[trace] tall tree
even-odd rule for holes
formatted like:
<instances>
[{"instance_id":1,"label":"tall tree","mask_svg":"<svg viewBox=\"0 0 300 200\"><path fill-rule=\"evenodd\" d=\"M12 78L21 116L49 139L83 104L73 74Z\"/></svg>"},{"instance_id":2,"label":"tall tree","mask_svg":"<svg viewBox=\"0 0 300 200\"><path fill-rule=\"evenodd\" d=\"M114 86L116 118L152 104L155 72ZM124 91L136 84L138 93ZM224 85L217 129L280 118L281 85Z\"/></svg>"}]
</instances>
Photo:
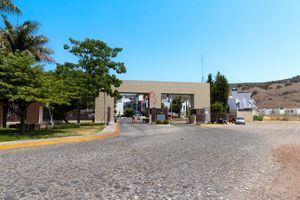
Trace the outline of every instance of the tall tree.
<instances>
[{"instance_id":1,"label":"tall tree","mask_svg":"<svg viewBox=\"0 0 300 200\"><path fill-rule=\"evenodd\" d=\"M21 26L14 26L9 22L5 16L2 15L5 26L3 29L0 29L0 54L5 55L10 53L21 52L26 52L33 56L36 61L47 61L51 62L55 60L50 56L54 52L44 45L49 41L45 36L41 35L36 35L34 34L38 29L39 26L38 23L29 21L24 22ZM4 110L5 112L2 114L4 115L3 126L6 127L7 109L9 103L7 99L1 99L5 103ZM7 1L10 2L12 1Z\"/></svg>"},{"instance_id":2,"label":"tall tree","mask_svg":"<svg viewBox=\"0 0 300 200\"><path fill-rule=\"evenodd\" d=\"M226 77L219 72L218 72L216 76L214 81L212 82L211 89L211 105L214 105L212 111L215 112L221 113L226 111L228 107L227 100L228 102L229 86L228 82L226 78Z\"/></svg>"},{"instance_id":3,"label":"tall tree","mask_svg":"<svg viewBox=\"0 0 300 200\"><path fill-rule=\"evenodd\" d=\"M54 118L57 120L63 120L67 123L69 122L68 121L65 116L65 112L66 113L77 108L77 103L81 98L82 95L84 99L84 94L88 88L85 88L83 84L84 84L85 80L82 75L84 75L82 71L78 70L76 65L72 63L65 63L63 64L57 64L57 66L54 72L53 73L55 76L57 80L63 81L63 84L65 87L64 91L70 94L68 99L68 103L64 104L53 105L54 109Z\"/></svg>"},{"instance_id":4,"label":"tall tree","mask_svg":"<svg viewBox=\"0 0 300 200\"><path fill-rule=\"evenodd\" d=\"M183 100L181 96L175 96L172 101L172 111L176 113L180 116L182 107Z\"/></svg>"},{"instance_id":5,"label":"tall tree","mask_svg":"<svg viewBox=\"0 0 300 200\"><path fill-rule=\"evenodd\" d=\"M4 99L5 100L18 106L18 110L12 109L20 117L21 127L21 131L24 132L26 128L26 123L27 109L30 104L35 102L46 103L60 102L61 99L57 92L56 94L52 94L55 89L49 90L50 87L56 88L55 82L49 81L44 81L50 79L43 70L42 65L36 65L35 59L29 54L25 52L16 52L14 53L10 53L6 56L2 55L0 57L0 100ZM48 92L52 90L52 93Z\"/></svg>"},{"instance_id":6,"label":"tall tree","mask_svg":"<svg viewBox=\"0 0 300 200\"><path fill-rule=\"evenodd\" d=\"M211 84L210 85L210 97L212 97L213 87L214 82L212 74L210 74L212 73L208 74L207 83ZM210 98L211 102L210 102L212 105L213 101L212 103L212 98Z\"/></svg>"},{"instance_id":7,"label":"tall tree","mask_svg":"<svg viewBox=\"0 0 300 200\"><path fill-rule=\"evenodd\" d=\"M38 22L26 21L21 25L17 26L13 26L8 20L4 15L3 20L6 28L0 30L0 37L1 51L4 53L16 52L17 50L21 52L27 52L31 54L37 61L45 61L52 62L55 60L51 56L53 53L53 51L45 46L49 40L48 38L42 35L35 35L35 32L38 30L39 26Z\"/></svg>"},{"instance_id":8,"label":"tall tree","mask_svg":"<svg viewBox=\"0 0 300 200\"><path fill-rule=\"evenodd\" d=\"M79 113L81 108L82 102L87 101L94 101L101 91L111 96L118 96L118 91L114 88L118 88L121 85L122 81L117 78L115 74L121 74L126 72L126 69L124 63L115 61L115 60L118 55L122 50L121 48L112 48L108 46L105 42L99 40L89 39L85 39L84 41L80 41L70 38L71 46L67 45L63 47L78 58L78 62L71 67L79 73L79 76L77 84L80 85L79 90L79 97L77 102L78 104L77 108ZM79 115L77 121L80 122Z\"/></svg>"},{"instance_id":9,"label":"tall tree","mask_svg":"<svg viewBox=\"0 0 300 200\"><path fill-rule=\"evenodd\" d=\"M19 7L14 4L11 0L0 0L0 12L12 13L16 14L21 15L22 13Z\"/></svg>"}]
</instances>

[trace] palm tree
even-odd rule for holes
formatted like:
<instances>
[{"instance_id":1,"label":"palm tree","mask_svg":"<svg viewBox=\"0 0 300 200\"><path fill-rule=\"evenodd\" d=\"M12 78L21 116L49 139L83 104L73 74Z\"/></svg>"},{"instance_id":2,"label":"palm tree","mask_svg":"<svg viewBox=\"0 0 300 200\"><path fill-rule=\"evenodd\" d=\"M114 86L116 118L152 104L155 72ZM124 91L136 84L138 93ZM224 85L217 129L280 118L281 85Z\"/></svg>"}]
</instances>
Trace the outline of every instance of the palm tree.
<instances>
[{"instance_id":1,"label":"palm tree","mask_svg":"<svg viewBox=\"0 0 300 200\"><path fill-rule=\"evenodd\" d=\"M54 60L50 55L54 52L44 45L49 41L48 38L42 35L33 35L38 30L39 26L38 22L26 21L22 25L18 26L14 26L9 22L5 16L2 16L4 22L5 28L0 31L0 37L1 49L4 53L20 51L23 52L25 51L30 53L38 61L44 61L53 62Z\"/></svg>"},{"instance_id":2,"label":"palm tree","mask_svg":"<svg viewBox=\"0 0 300 200\"><path fill-rule=\"evenodd\" d=\"M21 10L15 5L13 4L11 0L0 0L0 11L10 13L14 13L20 15L22 14Z\"/></svg>"}]
</instances>

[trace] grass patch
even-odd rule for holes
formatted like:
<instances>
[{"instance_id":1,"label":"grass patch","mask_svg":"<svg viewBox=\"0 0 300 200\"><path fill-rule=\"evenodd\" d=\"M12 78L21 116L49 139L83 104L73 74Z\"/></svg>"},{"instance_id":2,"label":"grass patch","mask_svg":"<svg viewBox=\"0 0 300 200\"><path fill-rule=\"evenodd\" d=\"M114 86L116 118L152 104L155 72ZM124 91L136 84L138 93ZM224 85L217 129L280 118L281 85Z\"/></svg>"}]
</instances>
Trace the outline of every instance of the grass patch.
<instances>
[{"instance_id":1,"label":"grass patch","mask_svg":"<svg viewBox=\"0 0 300 200\"><path fill-rule=\"evenodd\" d=\"M71 136L78 136L82 135L93 134L95 133L103 130L104 126L97 124L99 125L83 126L77 128L59 129L40 130L30 131L24 133L20 133L19 134L18 129L10 128L0 128L0 142L10 141L25 140L33 140L40 139L55 138Z\"/></svg>"}]
</instances>

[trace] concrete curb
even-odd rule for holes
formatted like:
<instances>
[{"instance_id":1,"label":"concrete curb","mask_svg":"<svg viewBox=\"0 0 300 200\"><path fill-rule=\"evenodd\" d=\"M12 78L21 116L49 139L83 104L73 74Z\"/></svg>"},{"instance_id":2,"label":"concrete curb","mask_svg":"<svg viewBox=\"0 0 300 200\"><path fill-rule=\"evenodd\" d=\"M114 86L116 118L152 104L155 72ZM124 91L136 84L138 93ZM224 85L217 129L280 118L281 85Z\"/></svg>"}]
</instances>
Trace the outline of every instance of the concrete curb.
<instances>
[{"instance_id":1,"label":"concrete curb","mask_svg":"<svg viewBox=\"0 0 300 200\"><path fill-rule=\"evenodd\" d=\"M101 132L99 132L93 135L83 136L64 137L60 138L56 138L37 140L26 140L20 141L4 142L0 143L0 150L7 149L21 148L38 146L47 145L58 144L65 143L78 142L94 140L103 140L109 138L118 136L120 133L120 128L119 124L115 124L111 131L105 130L105 129Z\"/></svg>"},{"instance_id":2,"label":"concrete curb","mask_svg":"<svg viewBox=\"0 0 300 200\"><path fill-rule=\"evenodd\" d=\"M210 127L215 127L226 126L223 124L196 124L193 126L197 126Z\"/></svg>"}]
</instances>

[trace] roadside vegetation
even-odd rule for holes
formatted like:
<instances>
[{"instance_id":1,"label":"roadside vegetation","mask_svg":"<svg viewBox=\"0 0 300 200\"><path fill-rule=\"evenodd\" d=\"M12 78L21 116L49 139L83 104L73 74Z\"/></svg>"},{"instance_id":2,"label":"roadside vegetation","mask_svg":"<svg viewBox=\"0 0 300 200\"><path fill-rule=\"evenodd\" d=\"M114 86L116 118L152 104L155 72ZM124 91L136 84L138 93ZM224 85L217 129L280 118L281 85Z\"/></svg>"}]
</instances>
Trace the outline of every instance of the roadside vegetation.
<instances>
[{"instance_id":1,"label":"roadside vegetation","mask_svg":"<svg viewBox=\"0 0 300 200\"><path fill-rule=\"evenodd\" d=\"M41 139L54 138L72 136L79 136L83 135L94 134L103 130L104 126L103 124L99 123L80 123L82 124L72 123L67 124L63 123L65 124L54 125L56 126L52 129L44 130L33 130L22 133L19 132L18 129L12 128L0 128L0 142L10 141L25 140L32 140Z\"/></svg>"},{"instance_id":2,"label":"roadside vegetation","mask_svg":"<svg viewBox=\"0 0 300 200\"><path fill-rule=\"evenodd\" d=\"M55 69L48 71L44 70L42 61L54 63L53 50L47 47L49 39L45 36L36 34L39 29L40 24L35 21L28 20L22 23L15 25L9 21L5 14L22 14L21 10L10 0L0 0L0 14L2 15L4 27L0 27L0 101L4 106L4 121L3 126L6 127L7 110L9 110L17 115L20 121L20 128L19 132L24 134L28 129L26 117L28 107L33 103L43 103L50 111L50 122L53 127L53 120L65 121L65 123L69 123L65 116L66 113L77 108L77 123L80 123L80 112L82 108L94 107L95 98L102 92L110 96L114 97L118 96L118 91L112 88L118 88L122 82L115 76L126 72L125 66L123 62L115 61L118 55L122 50L122 48L112 48L103 41L95 39L86 39L81 41L70 38L67 44L61 46L76 58L74 63L67 62L62 64L58 63ZM49 133L42 130L40 133Z\"/></svg>"},{"instance_id":3,"label":"roadside vegetation","mask_svg":"<svg viewBox=\"0 0 300 200\"><path fill-rule=\"evenodd\" d=\"M219 114L228 112L228 105L227 103L229 91L229 85L227 80L226 77L219 72L218 72L214 79L213 80L212 74L209 74L208 76L207 83L211 84L210 85L211 108L211 112Z\"/></svg>"}]
</instances>

